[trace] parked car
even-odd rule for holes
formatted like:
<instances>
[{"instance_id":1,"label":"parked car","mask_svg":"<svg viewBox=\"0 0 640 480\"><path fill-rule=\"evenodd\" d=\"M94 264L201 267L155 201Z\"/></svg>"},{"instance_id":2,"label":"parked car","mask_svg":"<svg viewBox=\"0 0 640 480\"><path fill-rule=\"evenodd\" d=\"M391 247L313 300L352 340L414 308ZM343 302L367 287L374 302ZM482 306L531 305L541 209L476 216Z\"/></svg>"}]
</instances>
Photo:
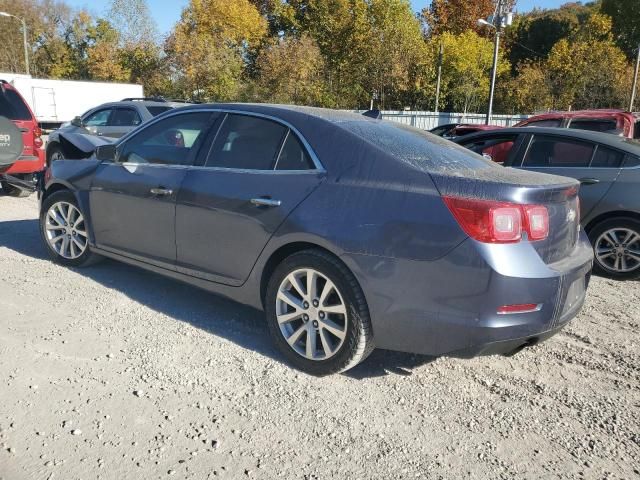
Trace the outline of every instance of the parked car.
<instances>
[{"instance_id":1,"label":"parked car","mask_svg":"<svg viewBox=\"0 0 640 480\"><path fill-rule=\"evenodd\" d=\"M559 111L533 116L515 125L516 127L529 126L566 128L602 132L619 135L629 138L640 139L640 115L622 110L610 109L596 109L594 110L566 111Z\"/></svg>"},{"instance_id":2,"label":"parked car","mask_svg":"<svg viewBox=\"0 0 640 480\"><path fill-rule=\"evenodd\" d=\"M0 173L0 185L4 193L11 196L26 197L35 190L36 174L44 169L44 153L42 149L43 142L41 137L42 133L32 112L17 90L10 83L0 79L0 116L7 118L18 128L22 135L22 149L21 154L18 158L13 160L10 166L5 166Z\"/></svg>"},{"instance_id":3,"label":"parked car","mask_svg":"<svg viewBox=\"0 0 640 480\"><path fill-rule=\"evenodd\" d=\"M613 278L626 279L640 277L640 165L640 143L634 140L598 132L540 127L520 127L476 134L455 141L477 153L490 157L508 167L572 177L583 183L580 192L582 218L581 222L595 249L595 272Z\"/></svg>"},{"instance_id":4,"label":"parked car","mask_svg":"<svg viewBox=\"0 0 640 480\"><path fill-rule=\"evenodd\" d=\"M187 104L183 101L168 101L161 98L126 98L121 101L106 103L91 109L50 134L46 149L47 164L63 158L72 159L86 158L92 154L97 145L109 143L131 131L140 125L169 110ZM102 137L102 140L96 140L93 136Z\"/></svg>"},{"instance_id":5,"label":"parked car","mask_svg":"<svg viewBox=\"0 0 640 480\"><path fill-rule=\"evenodd\" d=\"M41 199L40 227L46 249L55 261L74 267L87 265L102 255L158 272L266 311L270 335L287 360L304 371L320 375L346 370L357 364L375 347L434 355L469 355L512 352L550 337L574 317L583 305L594 253L577 220L579 182L569 178L505 169L448 141L412 127L347 112L288 106L220 104L179 108L149 122L112 144L98 147L94 157L84 161L57 160L47 171Z\"/></svg>"},{"instance_id":6,"label":"parked car","mask_svg":"<svg viewBox=\"0 0 640 480\"><path fill-rule=\"evenodd\" d=\"M499 129L504 127L495 125L475 124L447 124L430 129L430 133L446 138L450 139L482 131Z\"/></svg>"}]
</instances>

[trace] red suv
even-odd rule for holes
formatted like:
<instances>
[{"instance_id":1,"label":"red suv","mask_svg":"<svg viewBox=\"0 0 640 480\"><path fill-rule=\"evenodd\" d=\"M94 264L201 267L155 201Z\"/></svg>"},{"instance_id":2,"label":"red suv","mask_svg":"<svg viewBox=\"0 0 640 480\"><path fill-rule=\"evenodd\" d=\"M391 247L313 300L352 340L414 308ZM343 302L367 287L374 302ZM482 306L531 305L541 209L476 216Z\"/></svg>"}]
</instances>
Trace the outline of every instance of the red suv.
<instances>
[{"instance_id":1,"label":"red suv","mask_svg":"<svg viewBox=\"0 0 640 480\"><path fill-rule=\"evenodd\" d=\"M32 111L17 90L10 83L0 79L0 115L11 120L22 133L23 147L22 154L9 169L0 174L0 184L4 193L13 196L23 197L28 195L34 191L37 179L36 174L44 170L45 160L43 147L42 132Z\"/></svg>"},{"instance_id":2,"label":"red suv","mask_svg":"<svg viewBox=\"0 0 640 480\"><path fill-rule=\"evenodd\" d=\"M566 128L596 131L615 134L630 138L640 139L640 115L638 114L616 109L595 109L597 110L559 111L533 116L515 125L516 127L529 126Z\"/></svg>"}]
</instances>

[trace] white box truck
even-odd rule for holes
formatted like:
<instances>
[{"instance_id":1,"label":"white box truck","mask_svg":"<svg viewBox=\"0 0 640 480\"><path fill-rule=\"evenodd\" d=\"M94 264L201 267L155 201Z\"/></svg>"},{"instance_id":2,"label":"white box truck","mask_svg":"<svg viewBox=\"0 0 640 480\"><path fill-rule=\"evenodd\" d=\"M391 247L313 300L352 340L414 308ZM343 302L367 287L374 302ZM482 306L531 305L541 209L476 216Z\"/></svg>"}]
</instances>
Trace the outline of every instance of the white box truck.
<instances>
[{"instance_id":1,"label":"white box truck","mask_svg":"<svg viewBox=\"0 0 640 480\"><path fill-rule=\"evenodd\" d=\"M125 98L144 98L142 85L118 83L34 78L28 75L0 72L0 79L5 80L13 85L28 103L40 125L44 129L53 129L94 107L107 102L119 101Z\"/></svg>"}]
</instances>

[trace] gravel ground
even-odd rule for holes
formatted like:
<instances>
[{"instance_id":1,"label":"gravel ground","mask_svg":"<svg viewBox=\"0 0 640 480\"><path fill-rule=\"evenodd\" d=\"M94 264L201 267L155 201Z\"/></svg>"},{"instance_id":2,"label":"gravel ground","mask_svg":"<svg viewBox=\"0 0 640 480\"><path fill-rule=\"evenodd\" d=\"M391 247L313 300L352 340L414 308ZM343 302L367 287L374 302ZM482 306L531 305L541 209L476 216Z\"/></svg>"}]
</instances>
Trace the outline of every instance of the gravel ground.
<instances>
[{"instance_id":1,"label":"gravel ground","mask_svg":"<svg viewBox=\"0 0 640 480\"><path fill-rule=\"evenodd\" d=\"M0 478L7 480L57 479L250 478L321 479L332 478L505 478L640 478L640 282L621 283L594 277L584 311L560 335L511 357L486 357L467 360L432 358L378 351L348 374L317 379L288 368L270 344L260 313L179 283L110 260L78 271L49 263L37 233L37 200L0 197Z\"/></svg>"}]
</instances>

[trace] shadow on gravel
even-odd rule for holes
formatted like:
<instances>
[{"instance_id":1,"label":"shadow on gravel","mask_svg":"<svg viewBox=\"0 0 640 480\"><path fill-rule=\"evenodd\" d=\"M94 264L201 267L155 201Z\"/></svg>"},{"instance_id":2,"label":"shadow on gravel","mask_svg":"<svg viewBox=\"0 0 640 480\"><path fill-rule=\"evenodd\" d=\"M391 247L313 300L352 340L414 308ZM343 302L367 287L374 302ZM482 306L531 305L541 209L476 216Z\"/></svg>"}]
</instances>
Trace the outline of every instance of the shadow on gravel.
<instances>
[{"instance_id":1,"label":"shadow on gravel","mask_svg":"<svg viewBox=\"0 0 640 480\"><path fill-rule=\"evenodd\" d=\"M172 279L106 258L103 262L87 268L73 269L77 273L106 287L121 292L128 297L156 311L231 341L244 348L249 349L283 363L283 359L272 344L261 312ZM397 352L376 350L361 364L346 373L347 377L357 380L391 374L410 375L412 369L430 362L435 358ZM0 222L0 246L32 258L43 259L49 258L39 236L37 219Z\"/></svg>"}]
</instances>

